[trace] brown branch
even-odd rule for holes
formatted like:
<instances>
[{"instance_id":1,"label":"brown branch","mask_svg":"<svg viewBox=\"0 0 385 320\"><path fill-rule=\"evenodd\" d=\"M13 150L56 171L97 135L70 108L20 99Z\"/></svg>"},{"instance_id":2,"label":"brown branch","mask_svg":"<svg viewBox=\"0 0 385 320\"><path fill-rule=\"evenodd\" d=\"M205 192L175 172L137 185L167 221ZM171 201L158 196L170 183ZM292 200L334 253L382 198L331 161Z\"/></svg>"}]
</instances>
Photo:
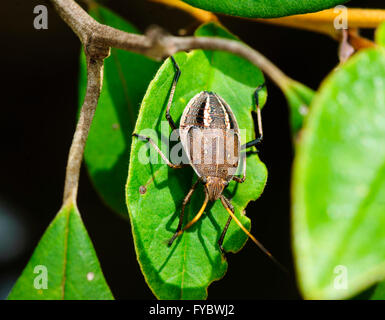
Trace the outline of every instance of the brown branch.
<instances>
[{"instance_id":1,"label":"brown branch","mask_svg":"<svg viewBox=\"0 0 385 320\"><path fill-rule=\"evenodd\" d=\"M131 34L99 23L91 17L73 0L51 0L60 15L78 36L84 46L87 58L88 74L87 92L69 153L66 175L64 197L64 201L76 201L80 169L85 145L90 127L99 97L103 80L103 61L109 54L110 48L113 47L143 54L153 59L160 60L181 51L188 51L193 49L220 50L229 52L245 58L258 67L276 83L282 90L286 90L293 80L287 76L265 57L261 53L238 41L214 37L177 37L169 34L157 27L153 27L144 35Z\"/></svg>"},{"instance_id":2,"label":"brown branch","mask_svg":"<svg viewBox=\"0 0 385 320\"><path fill-rule=\"evenodd\" d=\"M157 60L163 59L180 51L186 51L194 49L221 50L236 54L247 59L252 63L257 66L269 76L280 86L285 85L282 83L291 80L285 75L265 57L257 51L238 41L214 37L178 37L170 35L163 30L157 27L153 27L144 35L140 35L129 33L98 23L92 18L79 6L72 0L51 0L58 9L59 13L79 37L86 48L86 52L95 59L106 56L106 50L110 47L136 52Z\"/></svg>"},{"instance_id":3,"label":"brown branch","mask_svg":"<svg viewBox=\"0 0 385 320\"><path fill-rule=\"evenodd\" d=\"M222 38L212 37L169 37L169 42L173 44L175 52L182 51L187 51L193 49L218 50L227 51L249 60L253 64L258 67L271 78L271 80L284 91L293 80L284 73L262 54L246 45L234 40L230 40Z\"/></svg>"},{"instance_id":4,"label":"brown branch","mask_svg":"<svg viewBox=\"0 0 385 320\"><path fill-rule=\"evenodd\" d=\"M65 21L78 36L83 44L87 43L87 39L92 32L92 28L96 28L97 22L84 11L75 1L61 0L51 0L55 8L64 21Z\"/></svg>"},{"instance_id":5,"label":"brown branch","mask_svg":"<svg viewBox=\"0 0 385 320\"><path fill-rule=\"evenodd\" d=\"M95 60L87 56L87 89L85 98L82 107L76 129L70 149L67 163L63 202L64 204L69 201L73 203L76 203L77 192L81 165L85 146L89 130L96 108L101 91L103 75L103 59L99 60Z\"/></svg>"}]
</instances>

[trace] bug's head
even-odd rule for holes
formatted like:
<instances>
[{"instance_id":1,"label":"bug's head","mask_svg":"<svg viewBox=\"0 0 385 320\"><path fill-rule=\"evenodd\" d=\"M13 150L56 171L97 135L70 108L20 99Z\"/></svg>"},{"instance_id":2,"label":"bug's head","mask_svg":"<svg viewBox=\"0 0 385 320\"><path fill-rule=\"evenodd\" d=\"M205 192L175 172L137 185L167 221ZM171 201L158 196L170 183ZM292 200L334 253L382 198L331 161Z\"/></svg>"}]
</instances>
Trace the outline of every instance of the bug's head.
<instances>
[{"instance_id":1,"label":"bug's head","mask_svg":"<svg viewBox=\"0 0 385 320\"><path fill-rule=\"evenodd\" d=\"M224 189L228 184L229 183L225 180L219 177L207 177L206 179L205 188L208 195L210 201L214 201L218 199L222 193Z\"/></svg>"}]
</instances>

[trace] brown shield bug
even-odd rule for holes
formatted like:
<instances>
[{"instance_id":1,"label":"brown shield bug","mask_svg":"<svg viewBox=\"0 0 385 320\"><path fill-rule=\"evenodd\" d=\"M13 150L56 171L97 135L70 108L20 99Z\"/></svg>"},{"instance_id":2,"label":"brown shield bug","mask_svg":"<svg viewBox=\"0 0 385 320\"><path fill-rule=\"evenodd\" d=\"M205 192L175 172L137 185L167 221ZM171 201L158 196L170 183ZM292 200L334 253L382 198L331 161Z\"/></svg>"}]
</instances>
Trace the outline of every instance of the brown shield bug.
<instances>
[{"instance_id":1,"label":"brown shield bug","mask_svg":"<svg viewBox=\"0 0 385 320\"><path fill-rule=\"evenodd\" d=\"M170 247L175 239L200 219L209 201L215 201L219 199L229 214L229 218L219 239L218 244L222 254L225 253L222 246L227 230L233 218L239 227L256 243L259 248L275 261L273 257L262 244L251 235L234 214L234 209L230 201L222 193L232 179L242 184L246 178L246 157L243 155L243 178L234 175L239 165L240 152L261 142L263 137L262 125L258 94L264 85L260 85L256 90L254 94L257 112L259 137L243 145L240 144L240 136L237 121L229 105L218 95L212 92L203 91L194 96L186 106L180 121L179 129L181 142L188 159L188 164L172 164L161 151L151 138L134 133L133 135L150 143L160 155L170 168L180 168L191 164L198 177L183 201L177 229L172 238L167 242ZM185 208L199 182L203 183L205 192L205 199L202 207L192 220L182 227ZM175 69L175 73L166 110L166 118L173 131L178 129L170 114L170 110L178 80L181 74L180 68L173 57L170 57Z\"/></svg>"}]
</instances>

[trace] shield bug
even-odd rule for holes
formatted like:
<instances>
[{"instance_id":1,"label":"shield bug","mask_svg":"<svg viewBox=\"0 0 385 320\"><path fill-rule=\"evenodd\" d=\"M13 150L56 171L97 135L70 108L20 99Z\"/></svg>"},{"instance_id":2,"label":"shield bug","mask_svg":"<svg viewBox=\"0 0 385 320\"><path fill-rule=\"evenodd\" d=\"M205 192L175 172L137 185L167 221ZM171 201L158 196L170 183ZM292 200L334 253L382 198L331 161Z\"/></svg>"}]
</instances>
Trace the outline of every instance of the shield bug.
<instances>
[{"instance_id":1,"label":"shield bug","mask_svg":"<svg viewBox=\"0 0 385 320\"><path fill-rule=\"evenodd\" d=\"M194 96L186 106L180 120L179 137L188 160L188 164L173 164L162 152L151 138L134 133L133 135L145 141L149 142L170 168L181 168L187 165L192 166L198 178L183 200L177 228L172 238L168 242L168 246L172 245L175 239L200 219L209 201L215 201L219 199L230 216L218 241L220 252L224 255L223 244L226 233L232 220L243 230L262 251L275 261L273 257L255 237L251 235L234 214L234 209L230 201L223 195L223 191L233 179L242 184L246 178L246 157L243 156L243 177L234 176L240 162L241 151L257 145L262 141L263 135L261 116L258 95L264 85L260 85L255 91L254 95L257 113L259 137L243 145L240 144L240 136L238 124L235 116L230 107L223 98L214 92L203 91ZM205 199L201 208L194 218L183 227L183 221L185 208L199 183L204 184ZM173 57L171 57L175 72L166 110L166 118L173 131L178 129L170 114L170 110L178 81L181 74L180 68Z\"/></svg>"}]
</instances>

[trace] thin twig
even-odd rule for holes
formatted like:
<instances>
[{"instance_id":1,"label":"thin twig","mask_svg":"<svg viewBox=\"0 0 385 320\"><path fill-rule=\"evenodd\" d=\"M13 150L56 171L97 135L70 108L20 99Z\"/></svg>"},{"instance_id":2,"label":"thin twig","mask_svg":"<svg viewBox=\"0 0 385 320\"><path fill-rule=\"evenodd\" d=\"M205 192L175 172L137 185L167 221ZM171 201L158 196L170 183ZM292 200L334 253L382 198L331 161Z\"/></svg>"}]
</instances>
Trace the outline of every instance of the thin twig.
<instances>
[{"instance_id":1,"label":"thin twig","mask_svg":"<svg viewBox=\"0 0 385 320\"><path fill-rule=\"evenodd\" d=\"M151 28L145 35L141 35L129 33L98 23L92 18L79 6L74 4L74 0L51 0L58 9L59 14L67 21L86 47L86 51L94 58L101 54L104 55L106 48L113 47L129 51L140 53L157 60L161 60L174 54L180 51L188 51L194 49L219 50L227 51L243 57L258 67L276 82L281 88L290 78L283 74L276 66L260 53L246 45L238 41L214 37L179 37L173 36L158 27Z\"/></svg>"},{"instance_id":2,"label":"thin twig","mask_svg":"<svg viewBox=\"0 0 385 320\"><path fill-rule=\"evenodd\" d=\"M89 129L93 118L101 91L103 74L103 60L97 60L87 57L87 68L88 72L87 89L85 98L83 104L78 122L69 153L67 165L63 201L64 204L69 201L76 203L80 170L86 141L88 136Z\"/></svg>"},{"instance_id":3,"label":"thin twig","mask_svg":"<svg viewBox=\"0 0 385 320\"><path fill-rule=\"evenodd\" d=\"M98 23L83 10L75 1L61 0L51 0L55 8L64 21L65 21L78 36L83 44L87 43L87 39L92 31L92 29L96 27Z\"/></svg>"},{"instance_id":4,"label":"thin twig","mask_svg":"<svg viewBox=\"0 0 385 320\"><path fill-rule=\"evenodd\" d=\"M159 60L172 55L180 51L188 51L193 49L220 50L229 52L245 58L258 67L278 85L281 89L285 90L293 80L287 76L265 57L261 53L238 41L214 37L174 37L158 27L153 27L144 36L125 32L99 23L95 20L73 0L51 0L60 15L78 36L84 46L88 64L88 79L87 92L71 147L68 160L65 184L64 201L74 201L77 195L79 175L85 145L91 123L98 101L103 80L103 61L109 54L110 48L113 47L139 53L154 59Z\"/></svg>"},{"instance_id":5,"label":"thin twig","mask_svg":"<svg viewBox=\"0 0 385 320\"><path fill-rule=\"evenodd\" d=\"M218 50L227 51L249 60L253 64L261 69L266 74L270 77L272 81L284 91L293 80L285 74L267 58L262 54L246 45L234 40L228 40L223 38L211 37L172 37L168 40L174 45L175 51L187 51L193 49Z\"/></svg>"}]
</instances>

